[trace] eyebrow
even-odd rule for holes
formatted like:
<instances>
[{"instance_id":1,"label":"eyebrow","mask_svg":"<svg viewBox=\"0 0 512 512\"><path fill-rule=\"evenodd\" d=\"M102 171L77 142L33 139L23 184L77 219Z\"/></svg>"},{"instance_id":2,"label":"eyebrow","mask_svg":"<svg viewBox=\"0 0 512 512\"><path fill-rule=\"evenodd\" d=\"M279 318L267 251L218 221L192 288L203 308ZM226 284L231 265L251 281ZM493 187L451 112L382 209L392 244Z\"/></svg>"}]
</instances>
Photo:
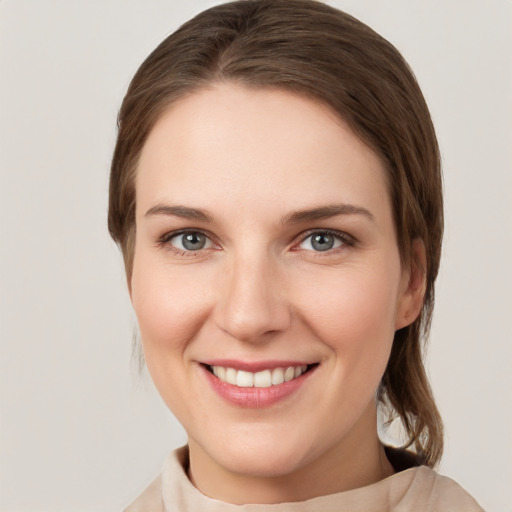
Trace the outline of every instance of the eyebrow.
<instances>
[{"instance_id":1,"label":"eyebrow","mask_svg":"<svg viewBox=\"0 0 512 512\"><path fill-rule=\"evenodd\" d=\"M341 215L363 215L367 217L371 220L375 220L373 214L368 210L362 207L350 204L333 204L309 209L292 211L281 218L281 224L297 224L310 221L325 219ZM211 223L213 219L211 214L205 210L178 205L174 206L162 205L156 205L146 212L145 216L164 215L178 217L190 220L194 220L207 223Z\"/></svg>"},{"instance_id":2,"label":"eyebrow","mask_svg":"<svg viewBox=\"0 0 512 512\"><path fill-rule=\"evenodd\" d=\"M371 220L375 220L373 214L368 210L362 207L351 204L333 204L310 209L293 211L286 215L281 220L281 224L296 224L311 221L325 219L341 215L363 215L367 217Z\"/></svg>"},{"instance_id":3,"label":"eyebrow","mask_svg":"<svg viewBox=\"0 0 512 512\"><path fill-rule=\"evenodd\" d=\"M194 208L178 205L174 206L160 205L156 205L148 210L144 216L162 215L173 216L191 220L194 220L207 223L211 223L213 219L211 215L205 210Z\"/></svg>"}]
</instances>

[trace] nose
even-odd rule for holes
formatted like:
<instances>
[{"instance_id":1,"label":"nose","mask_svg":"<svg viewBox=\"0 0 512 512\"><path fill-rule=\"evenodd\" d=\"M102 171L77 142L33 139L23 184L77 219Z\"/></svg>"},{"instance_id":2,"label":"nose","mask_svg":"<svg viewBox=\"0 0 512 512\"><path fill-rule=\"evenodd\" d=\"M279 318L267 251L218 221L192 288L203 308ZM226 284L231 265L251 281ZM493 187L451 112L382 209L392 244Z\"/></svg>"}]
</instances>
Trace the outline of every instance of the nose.
<instances>
[{"instance_id":1,"label":"nose","mask_svg":"<svg viewBox=\"0 0 512 512\"><path fill-rule=\"evenodd\" d=\"M255 343L268 341L274 335L285 330L289 327L291 320L290 308L285 296L284 282L281 278L277 263L272 262L268 255L263 257L239 258L221 278L221 297L216 307L215 318L218 327L239 341Z\"/></svg>"}]
</instances>

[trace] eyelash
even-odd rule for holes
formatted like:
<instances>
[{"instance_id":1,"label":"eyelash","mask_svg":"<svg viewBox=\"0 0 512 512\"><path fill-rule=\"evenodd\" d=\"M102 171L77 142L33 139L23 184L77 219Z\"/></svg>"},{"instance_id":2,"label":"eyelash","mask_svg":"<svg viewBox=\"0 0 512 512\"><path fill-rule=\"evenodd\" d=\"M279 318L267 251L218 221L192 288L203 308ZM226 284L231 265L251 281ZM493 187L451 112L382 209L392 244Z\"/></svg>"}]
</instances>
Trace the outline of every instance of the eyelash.
<instances>
[{"instance_id":1,"label":"eyelash","mask_svg":"<svg viewBox=\"0 0 512 512\"><path fill-rule=\"evenodd\" d=\"M301 234L297 237L299 241L293 244L291 250L296 252L303 250L309 253L313 253L316 257L320 257L324 254L329 255L352 246L356 245L356 239L347 233L341 231L328 229L314 229ZM167 233L158 239L158 245L179 256L190 257L196 257L204 255L204 251L212 248L193 250L183 250L173 246L170 242L177 237L189 234L198 234L204 236L212 244L214 249L218 250L220 246L214 242L213 237L209 234L203 231L195 229L188 229ZM326 235L331 236L336 240L341 242L341 246L321 251L317 251L305 249L298 247L314 235Z\"/></svg>"},{"instance_id":2,"label":"eyelash","mask_svg":"<svg viewBox=\"0 0 512 512\"><path fill-rule=\"evenodd\" d=\"M353 246L356 244L356 239L352 236L345 232L329 229L314 229L300 235L300 239L298 243L294 244L292 250L297 251L302 250L298 247L307 240L315 235L327 235L331 236L337 241L341 242L341 246L325 250L326 251L315 251L307 250L305 251L314 253L316 257L320 257L324 254L327 255L332 254Z\"/></svg>"},{"instance_id":3,"label":"eyelash","mask_svg":"<svg viewBox=\"0 0 512 512\"><path fill-rule=\"evenodd\" d=\"M213 241L213 237L209 234L203 231L195 229L185 229L187 230L182 230L168 233L164 234L158 241L158 245L164 248L170 252L179 256L190 257L196 257L204 255L204 251L211 248L204 249L200 249L195 251L191 250L183 250L173 246L170 242L171 240L180 236L191 234L198 234L203 236L215 247L220 247Z\"/></svg>"}]
</instances>

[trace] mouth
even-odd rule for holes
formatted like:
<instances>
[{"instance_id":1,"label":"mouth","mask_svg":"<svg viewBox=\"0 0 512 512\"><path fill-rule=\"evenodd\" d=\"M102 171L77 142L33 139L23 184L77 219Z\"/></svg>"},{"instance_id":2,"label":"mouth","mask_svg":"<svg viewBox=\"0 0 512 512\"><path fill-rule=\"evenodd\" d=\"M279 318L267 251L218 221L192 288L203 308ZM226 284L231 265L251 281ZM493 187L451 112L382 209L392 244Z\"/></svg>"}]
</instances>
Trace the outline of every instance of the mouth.
<instances>
[{"instance_id":1,"label":"mouth","mask_svg":"<svg viewBox=\"0 0 512 512\"><path fill-rule=\"evenodd\" d=\"M320 363L305 364L300 362L243 363L236 361L212 361L207 363L200 363L203 372L213 391L225 401L235 406L245 408L261 408L268 407L289 397L296 394L315 372Z\"/></svg>"},{"instance_id":2,"label":"mouth","mask_svg":"<svg viewBox=\"0 0 512 512\"><path fill-rule=\"evenodd\" d=\"M224 383L243 388L267 388L280 385L298 378L302 375L313 370L319 363L312 364L294 365L286 365L273 368L269 368L254 372L234 368L229 366L213 365L204 364L205 369Z\"/></svg>"}]
</instances>

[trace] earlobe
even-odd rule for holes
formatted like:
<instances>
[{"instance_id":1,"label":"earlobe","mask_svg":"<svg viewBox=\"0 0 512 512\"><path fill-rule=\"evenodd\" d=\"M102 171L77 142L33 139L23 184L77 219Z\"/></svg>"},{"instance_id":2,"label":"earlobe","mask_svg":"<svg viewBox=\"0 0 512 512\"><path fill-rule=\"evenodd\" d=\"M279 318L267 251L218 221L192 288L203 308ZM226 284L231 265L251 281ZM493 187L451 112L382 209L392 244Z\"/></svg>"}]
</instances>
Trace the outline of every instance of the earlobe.
<instances>
[{"instance_id":1,"label":"earlobe","mask_svg":"<svg viewBox=\"0 0 512 512\"><path fill-rule=\"evenodd\" d=\"M395 327L397 330L413 323L419 315L422 308L426 287L426 272L427 266L425 245L422 239L417 238L413 240L412 247L412 253L408 269L404 273L404 282L402 288L397 310L396 321Z\"/></svg>"}]
</instances>

